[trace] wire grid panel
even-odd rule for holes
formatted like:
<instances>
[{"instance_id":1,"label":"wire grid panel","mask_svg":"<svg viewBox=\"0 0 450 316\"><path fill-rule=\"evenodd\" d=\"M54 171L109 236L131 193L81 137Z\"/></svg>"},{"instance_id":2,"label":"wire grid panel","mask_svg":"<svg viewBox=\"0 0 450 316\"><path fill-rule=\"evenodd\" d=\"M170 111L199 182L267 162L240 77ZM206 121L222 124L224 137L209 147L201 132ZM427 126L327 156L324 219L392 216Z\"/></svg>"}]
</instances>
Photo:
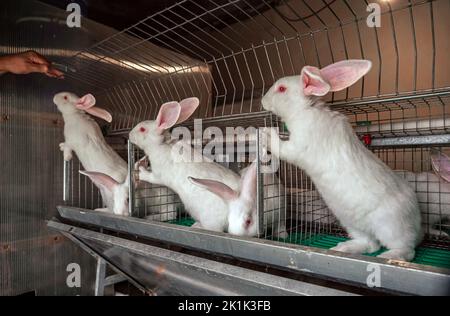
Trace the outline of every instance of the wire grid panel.
<instances>
[{"instance_id":1,"label":"wire grid panel","mask_svg":"<svg viewBox=\"0 0 450 316\"><path fill-rule=\"evenodd\" d=\"M207 122L233 126L233 120L241 119L244 127L265 115L261 110L260 98L279 76L298 75L304 65L324 66L342 59L365 58L374 62L371 72L347 90L329 95L326 100L335 109L347 115L360 135L369 134L375 138L448 133L450 104L450 62L447 57L450 3L445 0L419 1L401 0L393 2L377 1L381 8L381 27L369 27L366 22L368 1L344 0L306 0L264 1L242 0L226 1L212 0L201 2L184 0L153 15L77 54L68 62L78 69L76 76L98 92L100 102L111 109L115 117L113 131L126 132L138 121L155 117L161 103L190 96L198 96L202 103L194 117L205 118ZM286 227L289 233L311 234L319 232L343 232L319 196L312 183L302 171L283 163L278 176L286 192L278 194L284 202ZM376 150L388 164L408 165L409 158L398 154L404 149L385 148ZM420 169L400 167L412 172L430 172L427 148L421 148L423 157L414 157L415 163L423 164ZM428 184L426 194L443 193ZM123 73L120 82L108 80L114 74ZM395 153L395 162L388 154ZM442 215L442 203L439 211Z\"/></svg>"},{"instance_id":2,"label":"wire grid panel","mask_svg":"<svg viewBox=\"0 0 450 316\"><path fill-rule=\"evenodd\" d=\"M361 81L344 91L331 94L326 101L337 105L358 99L360 104L345 106L357 113L378 113L380 107L390 110L400 107L403 111L394 111L392 117L380 116L379 121L402 119L398 115L404 112L406 118L416 118L408 109L417 108L438 93L450 94L450 62L447 57L450 26L448 17L450 6L447 0L423 0L375 1L381 8L380 27L372 27L367 23L369 2L356 0L289 0L273 1L239 0L227 1L213 0L203 1L183 0L134 24L120 32L73 56L67 62L79 71L70 75L75 80L82 81L99 93L100 100L117 115L113 128L117 130L130 129L136 121L155 117L159 105L164 102L194 95L200 97L202 105L196 116L202 118L261 111L260 97L281 76L298 75L304 65L324 66L343 59L364 58L373 61L373 69ZM438 95L437 111L445 106L444 113L430 110L430 119L441 118L448 114L449 100ZM119 72L120 81L110 79ZM442 128L448 129L447 119ZM420 92L421 97L412 97ZM373 104L378 101L378 107Z\"/></svg>"},{"instance_id":3,"label":"wire grid panel","mask_svg":"<svg viewBox=\"0 0 450 316\"><path fill-rule=\"evenodd\" d=\"M140 218L144 218L148 220L164 222L172 222L177 220L188 219L188 216L180 199L176 193L170 189L164 186L150 183L143 181L137 181L134 185L134 209L132 213L132 216ZM145 157L145 153L141 150L135 148L134 153L135 157L135 161L139 161Z\"/></svg>"},{"instance_id":4,"label":"wire grid panel","mask_svg":"<svg viewBox=\"0 0 450 316\"><path fill-rule=\"evenodd\" d=\"M261 238L285 241L290 241L289 236L295 236L295 240L304 240L320 234L347 236L345 231L321 197L311 180L303 170L286 162L281 162L277 172L263 175L263 228ZM430 156L431 150L437 150L450 156L450 146L436 147L417 146L415 147L377 147L371 148L377 156L391 168L398 176L406 179L416 191L422 215L422 220L428 243L443 248L449 248L448 237L450 230L450 184L437 177L431 167ZM228 127L267 127L274 126L278 128L282 139L288 137L285 125L270 113L256 113L227 117L215 118L203 121L203 131L212 125L221 128L226 138L213 138L223 146L224 155L221 160L229 168L239 174L256 156L256 139L254 135L248 135L244 144L245 151L241 157L237 148L239 144L236 136L227 134ZM191 225L194 221L185 210L181 201L175 192L166 187L142 182L135 183L133 216L150 220ZM91 181L77 172L82 166L74 159L70 164L70 205L92 209L101 206L101 197ZM116 144L115 148L124 158L127 154L124 144L120 146ZM135 149L135 162L144 157L142 150ZM227 151L231 143L234 149L230 155ZM213 139L203 139L204 146ZM192 128L191 122L185 125Z\"/></svg>"},{"instance_id":5,"label":"wire grid panel","mask_svg":"<svg viewBox=\"0 0 450 316\"><path fill-rule=\"evenodd\" d=\"M397 148L375 149L375 153L390 167L400 176L406 179L416 191L417 196L422 215L422 222L424 230L430 239L443 239L447 240L450 232L450 184L442 179L432 171L430 158L431 150L439 151L447 155L450 155L450 146L436 147Z\"/></svg>"},{"instance_id":6,"label":"wire grid panel","mask_svg":"<svg viewBox=\"0 0 450 316\"><path fill-rule=\"evenodd\" d=\"M183 206L178 197L174 192L167 188L143 182L138 182L135 187L133 216L159 221L169 221L181 216L184 212ZM104 208L105 207L99 190L88 177L79 173L79 170L85 170L75 155L72 160L66 163L65 177L64 181L66 186L65 198L64 201L66 205L88 209ZM127 149L122 139L108 137L109 143L118 154L126 161L127 156ZM140 158L141 152L136 151L135 155Z\"/></svg>"},{"instance_id":7,"label":"wire grid panel","mask_svg":"<svg viewBox=\"0 0 450 316\"><path fill-rule=\"evenodd\" d=\"M65 162L64 168L66 169L64 173L65 181L64 203L67 205L81 208L92 209L102 208L103 204L100 192L98 189L88 177L79 173L80 170L84 170L77 157L74 156L71 161Z\"/></svg>"}]
</instances>

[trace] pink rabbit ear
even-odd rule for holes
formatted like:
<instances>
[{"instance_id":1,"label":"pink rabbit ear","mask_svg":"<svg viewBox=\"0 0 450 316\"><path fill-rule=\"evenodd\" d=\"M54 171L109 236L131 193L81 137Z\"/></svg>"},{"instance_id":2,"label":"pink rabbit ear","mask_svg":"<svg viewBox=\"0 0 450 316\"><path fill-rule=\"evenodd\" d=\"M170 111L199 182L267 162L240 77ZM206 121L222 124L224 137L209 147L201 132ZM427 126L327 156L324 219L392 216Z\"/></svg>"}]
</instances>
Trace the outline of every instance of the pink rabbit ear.
<instances>
[{"instance_id":1,"label":"pink rabbit ear","mask_svg":"<svg viewBox=\"0 0 450 316\"><path fill-rule=\"evenodd\" d=\"M189 181L194 184L207 190L215 194L227 202L237 199L238 195L235 191L225 184L221 182L213 180L203 179L199 179L191 177L188 177Z\"/></svg>"},{"instance_id":2,"label":"pink rabbit ear","mask_svg":"<svg viewBox=\"0 0 450 316\"><path fill-rule=\"evenodd\" d=\"M197 108L199 104L199 99L195 97L190 97L192 98L187 98L183 100L180 102L181 110L177 123L181 123L185 121L194 113Z\"/></svg>"},{"instance_id":3,"label":"pink rabbit ear","mask_svg":"<svg viewBox=\"0 0 450 316\"><path fill-rule=\"evenodd\" d=\"M450 158L446 155L438 151L433 150L431 154L431 161L432 167L434 171L436 174L447 182L450 182Z\"/></svg>"},{"instance_id":4,"label":"pink rabbit ear","mask_svg":"<svg viewBox=\"0 0 450 316\"><path fill-rule=\"evenodd\" d=\"M98 117L110 123L112 120L112 115L107 111L101 108L97 107L90 107L92 108L85 109L85 112L90 114L91 115Z\"/></svg>"},{"instance_id":5,"label":"pink rabbit ear","mask_svg":"<svg viewBox=\"0 0 450 316\"><path fill-rule=\"evenodd\" d=\"M250 166L246 171L242 179L240 198L242 198L248 201L253 201L256 199L257 187L257 173L256 162L253 162Z\"/></svg>"},{"instance_id":6,"label":"pink rabbit ear","mask_svg":"<svg viewBox=\"0 0 450 316\"><path fill-rule=\"evenodd\" d=\"M86 94L77 101L76 106L78 108L84 110L88 109L94 106L96 102L96 101L95 97L91 94Z\"/></svg>"},{"instance_id":7,"label":"pink rabbit ear","mask_svg":"<svg viewBox=\"0 0 450 316\"><path fill-rule=\"evenodd\" d=\"M82 174L88 176L97 187L101 189L102 188L108 190L108 191L113 192L114 189L119 183L111 177L105 174L99 172L83 171L78 171Z\"/></svg>"},{"instance_id":8,"label":"pink rabbit ear","mask_svg":"<svg viewBox=\"0 0 450 316\"><path fill-rule=\"evenodd\" d=\"M176 124L179 117L180 116L181 108L180 104L178 102L172 101L173 102L168 102L163 104L161 107L156 120L158 130L160 133Z\"/></svg>"},{"instance_id":9,"label":"pink rabbit ear","mask_svg":"<svg viewBox=\"0 0 450 316\"><path fill-rule=\"evenodd\" d=\"M305 66L302 70L302 75L301 75L303 87L303 92L306 97L311 95L318 96L323 96L329 92L331 87L322 77L319 69L315 67L309 66Z\"/></svg>"},{"instance_id":10,"label":"pink rabbit ear","mask_svg":"<svg viewBox=\"0 0 450 316\"><path fill-rule=\"evenodd\" d=\"M372 66L371 62L367 60L345 60L330 65L320 70L321 75L324 80L328 82L331 87L330 91L340 91L347 88L352 85L356 82L362 77L369 72Z\"/></svg>"}]
</instances>

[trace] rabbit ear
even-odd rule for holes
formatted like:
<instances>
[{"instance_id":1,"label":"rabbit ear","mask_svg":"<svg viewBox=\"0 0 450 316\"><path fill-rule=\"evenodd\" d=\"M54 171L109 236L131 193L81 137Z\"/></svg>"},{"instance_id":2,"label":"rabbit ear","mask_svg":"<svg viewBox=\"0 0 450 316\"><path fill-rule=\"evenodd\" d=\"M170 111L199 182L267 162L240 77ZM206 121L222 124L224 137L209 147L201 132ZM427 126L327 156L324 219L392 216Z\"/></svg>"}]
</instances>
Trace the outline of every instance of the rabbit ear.
<instances>
[{"instance_id":1,"label":"rabbit ear","mask_svg":"<svg viewBox=\"0 0 450 316\"><path fill-rule=\"evenodd\" d=\"M85 110L85 112L90 114L91 115L98 117L110 123L112 120L112 115L107 111L101 108L97 107L92 107L90 108Z\"/></svg>"},{"instance_id":2,"label":"rabbit ear","mask_svg":"<svg viewBox=\"0 0 450 316\"><path fill-rule=\"evenodd\" d=\"M96 101L95 97L91 94L86 94L86 95L80 98L77 102L75 106L79 109L83 110L91 115L98 117L108 122L112 122L112 115L107 111L101 108L95 107L94 106L96 102Z\"/></svg>"},{"instance_id":3,"label":"rabbit ear","mask_svg":"<svg viewBox=\"0 0 450 316\"><path fill-rule=\"evenodd\" d=\"M323 96L329 92L331 88L329 84L322 78L320 70L318 68L310 66L305 66L302 70L301 79L302 77L303 91L304 95L307 96L313 95L316 96Z\"/></svg>"},{"instance_id":4,"label":"rabbit ear","mask_svg":"<svg viewBox=\"0 0 450 316\"><path fill-rule=\"evenodd\" d=\"M179 117L180 116L181 108L180 104L178 102L172 101L173 102L168 102L163 104L161 107L156 120L157 126L157 128L160 133L176 124Z\"/></svg>"},{"instance_id":5,"label":"rabbit ear","mask_svg":"<svg viewBox=\"0 0 450 316\"><path fill-rule=\"evenodd\" d=\"M213 180L203 179L199 179L191 177L188 177L189 181L194 184L207 190L215 194L221 198L225 201L230 202L228 201L234 200L238 198L238 195L235 191L225 184L221 182Z\"/></svg>"},{"instance_id":6,"label":"rabbit ear","mask_svg":"<svg viewBox=\"0 0 450 316\"><path fill-rule=\"evenodd\" d=\"M102 188L105 189L110 192L113 192L114 189L119 183L111 177L105 174L99 172L83 171L78 171L82 174L89 177L92 181L98 188Z\"/></svg>"},{"instance_id":7,"label":"rabbit ear","mask_svg":"<svg viewBox=\"0 0 450 316\"><path fill-rule=\"evenodd\" d=\"M363 76L368 73L372 66L371 61L365 60L345 60L330 65L320 70L320 73L324 80L328 82L331 87L330 91L339 91L349 87L359 80Z\"/></svg>"},{"instance_id":8,"label":"rabbit ear","mask_svg":"<svg viewBox=\"0 0 450 316\"><path fill-rule=\"evenodd\" d=\"M254 201L256 197L257 189L257 173L256 162L253 162L250 166L246 171L242 179L242 183L241 187L240 198L242 198L248 201Z\"/></svg>"},{"instance_id":9,"label":"rabbit ear","mask_svg":"<svg viewBox=\"0 0 450 316\"><path fill-rule=\"evenodd\" d=\"M180 115L177 121L177 123L181 123L185 121L194 113L197 108L199 104L199 99L195 97L190 97L192 98L187 98L183 100L180 102L181 110Z\"/></svg>"},{"instance_id":10,"label":"rabbit ear","mask_svg":"<svg viewBox=\"0 0 450 316\"><path fill-rule=\"evenodd\" d=\"M77 101L76 106L78 108L84 110L88 109L94 106L96 102L96 101L95 97L91 94L86 94Z\"/></svg>"},{"instance_id":11,"label":"rabbit ear","mask_svg":"<svg viewBox=\"0 0 450 316\"><path fill-rule=\"evenodd\" d=\"M450 182L450 158L446 155L438 151L434 150L433 150L431 154L431 161L432 167L434 171L436 174L447 182Z\"/></svg>"}]
</instances>

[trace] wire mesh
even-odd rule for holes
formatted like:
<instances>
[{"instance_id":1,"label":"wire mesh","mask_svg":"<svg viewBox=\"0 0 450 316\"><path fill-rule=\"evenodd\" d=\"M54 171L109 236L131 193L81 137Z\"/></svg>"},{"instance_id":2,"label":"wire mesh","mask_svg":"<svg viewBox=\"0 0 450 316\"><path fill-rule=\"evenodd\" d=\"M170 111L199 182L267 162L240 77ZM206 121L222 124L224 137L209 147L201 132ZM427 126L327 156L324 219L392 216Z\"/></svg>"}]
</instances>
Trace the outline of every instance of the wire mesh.
<instances>
[{"instance_id":1,"label":"wire mesh","mask_svg":"<svg viewBox=\"0 0 450 316\"><path fill-rule=\"evenodd\" d=\"M285 133L289 128L276 117L262 110L260 98L279 77L299 74L304 65L322 66L344 59L363 58L373 61L373 69L364 79L344 91L330 94L325 100L332 109L347 115L357 134L370 140L448 134L450 127L450 62L448 58L450 22L450 3L445 0L422 0L375 1L381 8L380 27L370 27L367 23L369 1L350 0L292 0L268 1L239 0L221 1L217 0L199 1L183 0L134 24L67 59L67 65L77 70L67 76L94 91L100 103L113 112L114 120L109 134L125 134L139 121L155 118L161 103L193 96L198 96L202 103L193 118L202 118L202 127L216 126L225 131L226 127L275 126ZM282 162L278 173L264 178L264 238L287 240L285 232L303 239L319 234L344 235L344 231L321 198L308 176L299 168ZM417 192L429 241L438 240L441 247L447 247L449 190L446 183L433 175L430 165L430 149L434 148L448 154L448 144L431 144L419 146L370 146L372 150L387 164L410 182ZM135 216L164 221L188 220L188 216L176 194L168 188L141 183L135 194ZM227 164L238 172L246 164ZM143 156L143 152L135 152L136 161ZM193 129L192 121L183 125Z\"/></svg>"},{"instance_id":2,"label":"wire mesh","mask_svg":"<svg viewBox=\"0 0 450 316\"><path fill-rule=\"evenodd\" d=\"M202 118L261 111L260 98L278 77L298 74L304 65L323 66L342 59L365 58L373 61L373 69L362 81L343 92L334 93L326 100L331 104L336 104L338 109L362 114L399 109L403 110L425 106L448 110L449 80L448 76L449 62L445 53L448 49L448 2L444 0L426 1L379 1L381 27L368 27L367 22L369 1L332 0L310 1L304 0L260 1L244 0L224 1L212 0L200 2L185 0L156 13L113 35L68 59L67 64L78 71L68 75L75 80L84 82L87 88L95 90L116 115L113 130L125 130L131 128L137 121L154 117L158 106L163 102L192 95L200 96L203 104L197 116ZM435 98L440 105L429 105ZM347 104L357 99L358 104ZM120 79L112 74L121 73Z\"/></svg>"}]
</instances>

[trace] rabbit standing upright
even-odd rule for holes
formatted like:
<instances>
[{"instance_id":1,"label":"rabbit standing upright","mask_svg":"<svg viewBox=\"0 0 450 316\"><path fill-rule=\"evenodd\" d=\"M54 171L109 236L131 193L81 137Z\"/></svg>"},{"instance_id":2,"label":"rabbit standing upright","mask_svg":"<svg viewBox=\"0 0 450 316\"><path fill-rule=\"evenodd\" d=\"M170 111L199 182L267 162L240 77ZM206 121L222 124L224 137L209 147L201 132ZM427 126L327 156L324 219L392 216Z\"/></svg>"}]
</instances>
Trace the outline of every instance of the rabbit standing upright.
<instances>
[{"instance_id":1,"label":"rabbit standing upright","mask_svg":"<svg viewBox=\"0 0 450 316\"><path fill-rule=\"evenodd\" d=\"M72 152L76 153L78 158L86 171L80 171L80 173L89 176L99 189L102 196L103 201L107 207L106 209L118 215L128 216L128 193L127 164L106 142L97 123L88 114L101 118L109 122L113 119L107 111L95 106L95 99L91 94L86 95L81 98L72 93L66 92L62 92L55 95L53 101L63 116L65 124L64 127L64 134L65 142L60 144L60 148L64 156L64 160L68 161L72 159ZM104 211L105 209L97 209Z\"/></svg>"},{"instance_id":2,"label":"rabbit standing upright","mask_svg":"<svg viewBox=\"0 0 450 316\"><path fill-rule=\"evenodd\" d=\"M228 205L228 224L232 231L239 231L239 235L248 236L257 236L258 230L257 205L257 175L256 162L241 170L241 183L239 191L234 190L221 181L206 179L189 178L191 182L219 196ZM288 238L285 222L284 195L284 188L273 175L266 173L263 178L264 186L264 195L265 199L263 213L263 224L265 228L272 228L272 236L280 238Z\"/></svg>"},{"instance_id":3,"label":"rabbit standing upright","mask_svg":"<svg viewBox=\"0 0 450 316\"><path fill-rule=\"evenodd\" d=\"M290 139L286 141L279 141L278 146L270 146L272 154L301 168L309 175L326 203L350 235L351 240L339 243L333 250L354 253L369 253L379 250L380 244L389 249L378 257L409 261L414 258L415 248L423 238L419 205L414 191L405 180L399 177L359 141L345 116L328 108L317 98L330 92L343 90L355 83L371 69L371 62L364 60L347 60L330 65L322 69L306 65L299 76L286 77L277 81L262 98L263 107L281 117L286 123L290 132ZM266 130L269 137L275 137L276 129Z\"/></svg>"},{"instance_id":4,"label":"rabbit standing upright","mask_svg":"<svg viewBox=\"0 0 450 316\"><path fill-rule=\"evenodd\" d=\"M202 161L195 161L191 155L184 153L189 153L191 149L189 144L181 140L176 142L165 142L168 132L171 127L188 119L199 105L199 100L195 98L188 98L179 102L169 102L162 105L155 121L145 121L137 124L129 134L130 141L145 151L150 161L151 167L151 173L141 166L139 175L139 179L145 181L166 186L176 192L182 201L187 211L197 222L193 226L215 231L226 231L228 226L228 210L226 204L217 196L191 183L187 177L219 179L235 190L239 188L239 176L234 172L202 156ZM173 155L176 151L182 149L182 156ZM228 230L228 233L236 234L233 230Z\"/></svg>"}]
</instances>

